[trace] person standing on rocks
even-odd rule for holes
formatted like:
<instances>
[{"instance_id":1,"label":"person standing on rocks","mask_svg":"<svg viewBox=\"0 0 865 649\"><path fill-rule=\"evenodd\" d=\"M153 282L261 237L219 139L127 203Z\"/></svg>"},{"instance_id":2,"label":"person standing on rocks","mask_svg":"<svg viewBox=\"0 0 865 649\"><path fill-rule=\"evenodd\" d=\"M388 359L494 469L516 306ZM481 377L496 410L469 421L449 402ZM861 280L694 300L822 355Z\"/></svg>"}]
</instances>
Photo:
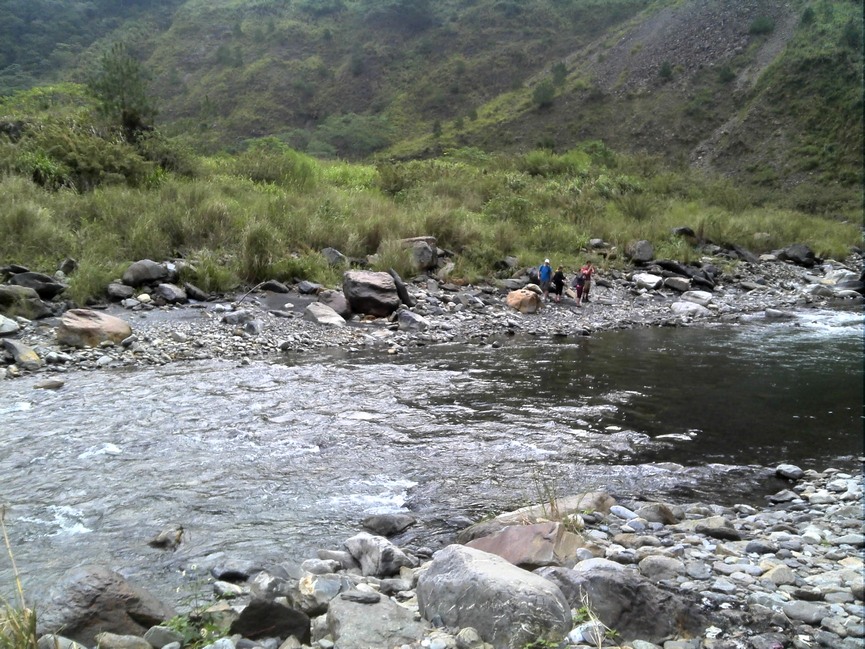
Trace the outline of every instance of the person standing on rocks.
<instances>
[{"instance_id":1,"label":"person standing on rocks","mask_svg":"<svg viewBox=\"0 0 865 649\"><path fill-rule=\"evenodd\" d=\"M553 300L560 304L566 278L564 273L563 266L560 265L552 276L552 280L554 287L555 298Z\"/></svg>"},{"instance_id":2,"label":"person standing on rocks","mask_svg":"<svg viewBox=\"0 0 865 649\"><path fill-rule=\"evenodd\" d=\"M576 301L578 305L584 302L588 302L591 285L592 277L595 271L591 261L587 260L585 264L580 270L576 278Z\"/></svg>"},{"instance_id":3,"label":"person standing on rocks","mask_svg":"<svg viewBox=\"0 0 865 649\"><path fill-rule=\"evenodd\" d=\"M543 264L540 266L539 271L540 286L545 301L549 301L549 291L552 278L553 272L549 259L545 259Z\"/></svg>"}]
</instances>

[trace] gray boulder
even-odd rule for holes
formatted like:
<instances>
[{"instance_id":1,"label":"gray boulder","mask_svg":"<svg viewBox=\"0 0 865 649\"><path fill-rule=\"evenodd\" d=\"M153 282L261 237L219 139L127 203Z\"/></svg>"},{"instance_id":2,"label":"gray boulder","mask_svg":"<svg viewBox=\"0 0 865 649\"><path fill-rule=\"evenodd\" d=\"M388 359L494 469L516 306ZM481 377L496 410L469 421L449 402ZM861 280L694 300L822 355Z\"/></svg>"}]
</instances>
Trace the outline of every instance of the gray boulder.
<instances>
[{"instance_id":1,"label":"gray boulder","mask_svg":"<svg viewBox=\"0 0 865 649\"><path fill-rule=\"evenodd\" d=\"M319 293L323 288L320 284L306 280L302 280L298 285L298 292L302 295L314 295Z\"/></svg>"},{"instance_id":2,"label":"gray boulder","mask_svg":"<svg viewBox=\"0 0 865 649\"><path fill-rule=\"evenodd\" d=\"M681 635L682 631L697 634L706 626L697 600L692 601L681 595L660 589L632 570L611 570L599 569L580 572L560 567L546 567L536 570L535 574L542 576L558 586L572 608L580 608L587 602L591 609L605 625L618 631L623 642L638 639L659 643L670 636Z\"/></svg>"},{"instance_id":3,"label":"gray boulder","mask_svg":"<svg viewBox=\"0 0 865 649\"><path fill-rule=\"evenodd\" d=\"M362 523L363 527L374 534L386 537L395 535L403 531L417 522L416 517L406 514L376 514L365 517Z\"/></svg>"},{"instance_id":4,"label":"gray boulder","mask_svg":"<svg viewBox=\"0 0 865 649\"><path fill-rule=\"evenodd\" d=\"M349 260L345 255L336 249L331 247L327 247L320 252L330 266L339 267L344 267L349 265Z\"/></svg>"},{"instance_id":5,"label":"gray boulder","mask_svg":"<svg viewBox=\"0 0 865 649\"><path fill-rule=\"evenodd\" d=\"M516 567L498 556L458 545L450 545L436 553L427 570L420 575L416 591L420 613L428 620L454 627L474 627L485 641L490 643L497 649L519 649L536 640L560 642L569 630L571 622L570 606L558 586L544 578Z\"/></svg>"},{"instance_id":6,"label":"gray boulder","mask_svg":"<svg viewBox=\"0 0 865 649\"><path fill-rule=\"evenodd\" d=\"M430 325L428 320L422 316L406 309L401 309L398 314L398 325L400 330L409 331L425 331L429 329Z\"/></svg>"},{"instance_id":7,"label":"gray boulder","mask_svg":"<svg viewBox=\"0 0 865 649\"><path fill-rule=\"evenodd\" d=\"M653 290L660 288L664 280L661 276L649 273L636 273L632 276L632 280L638 288L642 289Z\"/></svg>"},{"instance_id":8,"label":"gray boulder","mask_svg":"<svg viewBox=\"0 0 865 649\"><path fill-rule=\"evenodd\" d=\"M416 304L416 300L410 295L406 286L399 274L392 268L388 270L388 274L393 278L400 301L410 308L414 307Z\"/></svg>"},{"instance_id":9,"label":"gray boulder","mask_svg":"<svg viewBox=\"0 0 865 649\"><path fill-rule=\"evenodd\" d=\"M35 272L25 272L13 275L9 280L8 284L31 288L35 291L41 299L50 300L64 291L68 286L57 281L53 277Z\"/></svg>"},{"instance_id":10,"label":"gray boulder","mask_svg":"<svg viewBox=\"0 0 865 649\"><path fill-rule=\"evenodd\" d=\"M380 597L378 601L365 603L353 597L343 597L342 595L333 599L328 608L325 625L323 631L330 636L338 649L368 649L372 647L397 647L406 645L419 646L430 626L422 621L416 621L412 612L387 598Z\"/></svg>"},{"instance_id":11,"label":"gray boulder","mask_svg":"<svg viewBox=\"0 0 865 649\"><path fill-rule=\"evenodd\" d=\"M352 312L344 293L341 291L326 289L319 293L318 300L323 304L329 307L339 314L339 315L345 319L351 318Z\"/></svg>"},{"instance_id":12,"label":"gray boulder","mask_svg":"<svg viewBox=\"0 0 865 649\"><path fill-rule=\"evenodd\" d=\"M712 312L707 308L694 302L682 301L677 301L670 305L671 311L676 315L690 318L710 316Z\"/></svg>"},{"instance_id":13,"label":"gray boulder","mask_svg":"<svg viewBox=\"0 0 865 649\"><path fill-rule=\"evenodd\" d=\"M664 287L683 293L687 291L691 288L691 280L683 277L666 277L663 281Z\"/></svg>"},{"instance_id":14,"label":"gray boulder","mask_svg":"<svg viewBox=\"0 0 865 649\"><path fill-rule=\"evenodd\" d=\"M31 320L43 318L53 315L51 309L40 299L38 293L33 289L28 287L8 284L0 286L0 312L8 316L21 316Z\"/></svg>"},{"instance_id":15,"label":"gray boulder","mask_svg":"<svg viewBox=\"0 0 865 649\"><path fill-rule=\"evenodd\" d=\"M777 258L782 261L789 261L797 265L809 268L813 267L817 264L817 259L812 249L808 246L804 244L794 244L776 253Z\"/></svg>"},{"instance_id":16,"label":"gray boulder","mask_svg":"<svg viewBox=\"0 0 865 649\"><path fill-rule=\"evenodd\" d=\"M371 315L378 317L387 317L399 307L400 301L394 279L387 272L361 271L346 271L343 278L343 291L353 312Z\"/></svg>"},{"instance_id":17,"label":"gray boulder","mask_svg":"<svg viewBox=\"0 0 865 649\"><path fill-rule=\"evenodd\" d=\"M320 302L315 302L308 305L304 311L303 319L323 325L338 327L346 327L346 320L332 308Z\"/></svg>"},{"instance_id":18,"label":"gray boulder","mask_svg":"<svg viewBox=\"0 0 865 649\"><path fill-rule=\"evenodd\" d=\"M175 304L187 302L187 295L184 289L172 283L160 283L156 288L153 294L154 297L158 297L168 304Z\"/></svg>"},{"instance_id":19,"label":"gray boulder","mask_svg":"<svg viewBox=\"0 0 865 649\"><path fill-rule=\"evenodd\" d=\"M64 636L87 646L96 646L96 634L102 632L142 636L151 627L173 617L174 612L150 594L126 581L121 575L106 568L97 566L86 566L71 570L52 588L49 601L42 610L39 619L39 633L59 633L61 629Z\"/></svg>"},{"instance_id":20,"label":"gray boulder","mask_svg":"<svg viewBox=\"0 0 865 649\"><path fill-rule=\"evenodd\" d=\"M708 307L713 298L713 294L707 291L691 290L681 295L681 300L695 303L705 307Z\"/></svg>"},{"instance_id":21,"label":"gray boulder","mask_svg":"<svg viewBox=\"0 0 865 649\"><path fill-rule=\"evenodd\" d=\"M654 257L654 249L651 243L646 240L639 240L628 244L625 249L625 256L634 263L640 264L650 262Z\"/></svg>"},{"instance_id":22,"label":"gray boulder","mask_svg":"<svg viewBox=\"0 0 865 649\"><path fill-rule=\"evenodd\" d=\"M4 336L11 335L17 333L20 329L20 325L14 320L5 317L0 314L0 336Z\"/></svg>"},{"instance_id":23,"label":"gray boulder","mask_svg":"<svg viewBox=\"0 0 865 649\"><path fill-rule=\"evenodd\" d=\"M168 269L163 265L148 259L144 259L133 263L127 268L122 277L122 282L127 285L137 287L166 279L169 274Z\"/></svg>"},{"instance_id":24,"label":"gray boulder","mask_svg":"<svg viewBox=\"0 0 865 649\"><path fill-rule=\"evenodd\" d=\"M128 285L116 282L111 282L107 287L106 292L109 298L116 301L120 301L134 297L135 293L134 288Z\"/></svg>"},{"instance_id":25,"label":"gray boulder","mask_svg":"<svg viewBox=\"0 0 865 649\"><path fill-rule=\"evenodd\" d=\"M396 546L385 538L380 536L375 536L365 532L361 532L345 541L345 547L360 565L364 576L388 577L398 573L402 566L413 567L415 562Z\"/></svg>"}]
</instances>

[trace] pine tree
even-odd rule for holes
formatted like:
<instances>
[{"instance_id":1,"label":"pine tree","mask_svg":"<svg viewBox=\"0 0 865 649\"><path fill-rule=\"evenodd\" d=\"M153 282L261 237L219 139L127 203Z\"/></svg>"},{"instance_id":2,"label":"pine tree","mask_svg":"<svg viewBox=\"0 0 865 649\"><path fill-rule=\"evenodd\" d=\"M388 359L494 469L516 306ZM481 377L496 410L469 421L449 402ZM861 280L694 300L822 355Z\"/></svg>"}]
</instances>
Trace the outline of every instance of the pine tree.
<instances>
[{"instance_id":1,"label":"pine tree","mask_svg":"<svg viewBox=\"0 0 865 649\"><path fill-rule=\"evenodd\" d=\"M116 43L102 57L98 70L88 81L89 91L98 102L99 112L110 121L122 128L126 139L131 142L135 141L141 132L150 129L157 112L155 105L148 93L148 75L139 62L129 52L124 44Z\"/></svg>"}]
</instances>

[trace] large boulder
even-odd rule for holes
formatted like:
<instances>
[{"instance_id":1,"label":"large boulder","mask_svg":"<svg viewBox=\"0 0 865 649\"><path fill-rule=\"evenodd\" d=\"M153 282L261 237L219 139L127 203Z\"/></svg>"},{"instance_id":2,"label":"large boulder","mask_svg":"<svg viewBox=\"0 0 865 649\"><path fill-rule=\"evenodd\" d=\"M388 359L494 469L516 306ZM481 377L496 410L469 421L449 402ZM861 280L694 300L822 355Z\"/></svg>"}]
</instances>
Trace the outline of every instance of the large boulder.
<instances>
[{"instance_id":1,"label":"large boulder","mask_svg":"<svg viewBox=\"0 0 865 649\"><path fill-rule=\"evenodd\" d=\"M346 548L355 560L360 564L363 575L367 576L371 575L377 577L388 577L398 573L403 566L413 567L415 562L400 549L384 537L372 535L366 532L361 532L345 541Z\"/></svg>"},{"instance_id":2,"label":"large boulder","mask_svg":"<svg viewBox=\"0 0 865 649\"><path fill-rule=\"evenodd\" d=\"M131 264L124 273L122 277L122 282L127 285L137 287L166 279L169 275L168 269L163 265L148 259L144 259Z\"/></svg>"},{"instance_id":3,"label":"large boulder","mask_svg":"<svg viewBox=\"0 0 865 649\"><path fill-rule=\"evenodd\" d=\"M816 265L817 259L812 249L808 246L804 244L794 244L776 253L777 258L782 261L789 261L797 265L810 268Z\"/></svg>"},{"instance_id":4,"label":"large boulder","mask_svg":"<svg viewBox=\"0 0 865 649\"><path fill-rule=\"evenodd\" d=\"M629 243L625 249L625 255L628 259L637 264L644 264L650 262L654 257L654 249L651 243L646 240L640 240Z\"/></svg>"},{"instance_id":5,"label":"large boulder","mask_svg":"<svg viewBox=\"0 0 865 649\"><path fill-rule=\"evenodd\" d=\"M153 296L159 298L168 304L173 304L184 303L188 301L186 292L183 288L171 283L160 283L154 291Z\"/></svg>"},{"instance_id":6,"label":"large boulder","mask_svg":"<svg viewBox=\"0 0 865 649\"><path fill-rule=\"evenodd\" d=\"M636 273L632 276L632 280L638 288L642 289L653 290L660 288L663 283L663 277L649 273Z\"/></svg>"},{"instance_id":7,"label":"large boulder","mask_svg":"<svg viewBox=\"0 0 865 649\"><path fill-rule=\"evenodd\" d=\"M469 547L495 554L520 567L529 570L544 566L557 566L568 565L573 566L576 561L576 552L583 544L579 536L565 529L561 522L542 522L534 524L509 526L490 536L475 539L468 543Z\"/></svg>"},{"instance_id":8,"label":"large boulder","mask_svg":"<svg viewBox=\"0 0 865 649\"><path fill-rule=\"evenodd\" d=\"M19 341L10 339L3 339L3 345L6 351L11 354L16 364L23 369L31 370L35 370L43 365L43 361L37 353L31 348L25 344Z\"/></svg>"},{"instance_id":9,"label":"large boulder","mask_svg":"<svg viewBox=\"0 0 865 649\"><path fill-rule=\"evenodd\" d=\"M506 300L507 306L524 314L531 314L536 313L542 309L542 298L535 292L525 288L508 292Z\"/></svg>"},{"instance_id":10,"label":"large boulder","mask_svg":"<svg viewBox=\"0 0 865 649\"><path fill-rule=\"evenodd\" d=\"M485 641L490 643L497 649L519 649L531 642L542 640L559 643L569 630L571 621L570 605L560 589L553 582L519 568L495 555L458 545L450 545L436 553L427 570L420 575L416 591L420 611L425 619L454 627L474 627Z\"/></svg>"},{"instance_id":11,"label":"large boulder","mask_svg":"<svg viewBox=\"0 0 865 649\"><path fill-rule=\"evenodd\" d=\"M86 309L71 309L63 314L61 321L55 332L58 343L74 347L95 347L105 341L120 342L131 335L132 329L128 323L121 319L104 313Z\"/></svg>"},{"instance_id":12,"label":"large boulder","mask_svg":"<svg viewBox=\"0 0 865 649\"><path fill-rule=\"evenodd\" d=\"M712 314L712 311L706 307L696 303L688 301L678 301L670 304L670 309L675 315L689 318L706 317Z\"/></svg>"},{"instance_id":13,"label":"large boulder","mask_svg":"<svg viewBox=\"0 0 865 649\"><path fill-rule=\"evenodd\" d=\"M8 284L0 286L0 313L9 316L21 316L30 320L42 318L52 315L52 311L40 298L37 292L29 287Z\"/></svg>"},{"instance_id":14,"label":"large boulder","mask_svg":"<svg viewBox=\"0 0 865 649\"><path fill-rule=\"evenodd\" d=\"M535 573L556 584L572 608L581 608L587 604L600 621L620 634L620 639L626 642L637 639L661 644L665 638L687 632L698 635L706 625L699 609L699 602L658 588L633 570L618 570L596 569L580 571L559 567L539 568Z\"/></svg>"},{"instance_id":15,"label":"large boulder","mask_svg":"<svg viewBox=\"0 0 865 649\"><path fill-rule=\"evenodd\" d=\"M343 291L353 312L371 315L378 317L387 317L399 307L400 301L394 279L387 272L361 271L346 271L343 277Z\"/></svg>"},{"instance_id":16,"label":"large boulder","mask_svg":"<svg viewBox=\"0 0 865 649\"><path fill-rule=\"evenodd\" d=\"M61 293L68 287L50 276L35 272L24 272L13 275L9 280L8 284L33 288L41 299L50 300Z\"/></svg>"},{"instance_id":17,"label":"large boulder","mask_svg":"<svg viewBox=\"0 0 865 649\"><path fill-rule=\"evenodd\" d=\"M149 628L173 617L174 612L149 593L129 583L121 575L106 568L97 566L85 566L68 571L52 590L49 603L39 612L39 633L61 633L66 637L91 647L96 645L96 634L107 631L115 634L143 636Z\"/></svg>"},{"instance_id":18,"label":"large boulder","mask_svg":"<svg viewBox=\"0 0 865 649\"><path fill-rule=\"evenodd\" d=\"M372 647L380 647L419 646L429 628L429 624L415 620L413 612L385 597L379 597L377 601L359 601L348 593L344 593L332 600L327 612L325 629L339 649L368 649Z\"/></svg>"},{"instance_id":19,"label":"large boulder","mask_svg":"<svg viewBox=\"0 0 865 649\"><path fill-rule=\"evenodd\" d=\"M411 257L413 266L417 269L422 271L434 268L438 265L438 257L435 237L413 237L415 238L403 239L401 244L410 250Z\"/></svg>"}]
</instances>

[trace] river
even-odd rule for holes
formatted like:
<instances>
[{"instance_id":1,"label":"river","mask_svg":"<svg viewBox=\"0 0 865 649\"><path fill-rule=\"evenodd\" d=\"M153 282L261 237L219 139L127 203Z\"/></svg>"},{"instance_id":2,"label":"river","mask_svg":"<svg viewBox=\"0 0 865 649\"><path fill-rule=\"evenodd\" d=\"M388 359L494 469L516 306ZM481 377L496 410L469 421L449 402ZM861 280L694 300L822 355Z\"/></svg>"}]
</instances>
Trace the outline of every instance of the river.
<instances>
[{"instance_id":1,"label":"river","mask_svg":"<svg viewBox=\"0 0 865 649\"><path fill-rule=\"evenodd\" d=\"M485 345L432 346L393 357L377 352L337 352L248 365L217 361L176 364L155 368L65 373L65 386L57 391L33 389L44 374L0 383L0 502L9 506L5 521L26 591L38 602L66 569L92 561L110 566L173 604L180 602L207 567L227 557L274 562L299 561L358 532L360 519L371 513L409 511L420 519L414 541L436 548L467 520L537 501L551 492L562 495L603 488L618 496L691 501L760 503L785 485L772 477L770 468L784 461L820 470L831 466L858 473L862 456L863 331L860 311L806 311L791 321L685 328L649 328L564 339L509 338ZM185 526L184 544L175 553L149 548L147 540L172 523ZM10 596L12 583L8 560L0 560L0 593Z\"/></svg>"}]
</instances>

